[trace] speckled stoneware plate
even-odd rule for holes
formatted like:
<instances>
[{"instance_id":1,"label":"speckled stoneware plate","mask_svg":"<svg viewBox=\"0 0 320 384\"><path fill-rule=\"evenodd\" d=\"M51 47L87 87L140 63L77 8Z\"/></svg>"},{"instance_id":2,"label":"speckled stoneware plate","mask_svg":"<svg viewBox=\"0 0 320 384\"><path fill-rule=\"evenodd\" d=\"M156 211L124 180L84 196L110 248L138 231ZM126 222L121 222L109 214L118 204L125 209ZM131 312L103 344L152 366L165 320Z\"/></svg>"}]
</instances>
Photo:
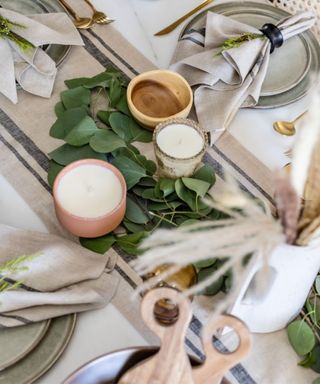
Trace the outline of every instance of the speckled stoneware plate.
<instances>
[{"instance_id":1,"label":"speckled stoneware plate","mask_svg":"<svg viewBox=\"0 0 320 384\"><path fill-rule=\"evenodd\" d=\"M280 49L276 49L270 57L270 61L268 71L264 82L262 88L261 96L256 108L269 108L283 106L291 103L303 97L310 88L309 79L310 74L319 72L320 68L320 47L314 35L309 31L292 38L285 42ZM260 28L266 23L276 23L283 18L291 15L285 11L268 4L248 1L242 1L240 2L230 2L221 4L211 7L197 15L186 25L181 34L182 37L191 28L196 29L206 16L206 12L210 11L230 17L238 21Z\"/></svg>"},{"instance_id":2,"label":"speckled stoneware plate","mask_svg":"<svg viewBox=\"0 0 320 384\"><path fill-rule=\"evenodd\" d=\"M31 384L44 374L57 360L65 349L72 335L76 321L76 315L69 315L51 320L51 323L47 331L37 347L21 360L15 364L1 372L0 373L0 383L9 384Z\"/></svg>"},{"instance_id":3,"label":"speckled stoneware plate","mask_svg":"<svg viewBox=\"0 0 320 384\"><path fill-rule=\"evenodd\" d=\"M50 321L44 321L42 322L36 323L19 327L9 328L0 329L0 346L2 346L0 349L0 371L12 365L20 360L36 347L44 336L48 328Z\"/></svg>"},{"instance_id":4,"label":"speckled stoneware plate","mask_svg":"<svg viewBox=\"0 0 320 384\"><path fill-rule=\"evenodd\" d=\"M63 8L59 5L57 1L53 0L0 0L0 6L20 13L28 15L40 13L44 13L65 12ZM56 45L52 44L45 47L46 53L55 61L57 66L61 64L66 57L70 50L71 46L60 45Z\"/></svg>"}]
</instances>

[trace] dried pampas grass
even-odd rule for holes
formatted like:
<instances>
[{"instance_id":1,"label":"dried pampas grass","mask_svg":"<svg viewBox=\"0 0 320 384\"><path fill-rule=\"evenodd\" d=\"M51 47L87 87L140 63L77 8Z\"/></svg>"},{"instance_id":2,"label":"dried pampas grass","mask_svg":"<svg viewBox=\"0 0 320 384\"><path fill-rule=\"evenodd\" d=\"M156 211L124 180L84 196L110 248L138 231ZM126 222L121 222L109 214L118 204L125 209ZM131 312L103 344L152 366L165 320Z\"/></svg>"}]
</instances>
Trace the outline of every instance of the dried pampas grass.
<instances>
[{"instance_id":1,"label":"dried pampas grass","mask_svg":"<svg viewBox=\"0 0 320 384\"><path fill-rule=\"evenodd\" d=\"M205 221L171 230L159 229L144 241L143 247L146 251L142 256L130 263L140 275L145 275L161 265L170 264L171 268L154 278L146 281L138 288L138 292L149 289L158 283L159 279L164 279L191 263L199 262L213 257L224 261L222 266L205 280L195 285L184 292L186 296L198 293L221 277L229 270L233 270L233 283L231 291L226 299L221 302L215 311L220 313L226 310L233 303L253 264L257 262L257 258L262 258L265 271L269 269L268 258L274 248L285 241L285 239L280 222L274 219L269 210L265 210L261 204L244 193L237 184L229 180L225 193L215 196L215 201L207 201L207 203L215 208L228 213L229 218L217 221ZM246 257L251 254L256 256L249 263L245 263ZM258 282L264 286L263 278ZM234 211L230 208L239 208Z\"/></svg>"}]
</instances>

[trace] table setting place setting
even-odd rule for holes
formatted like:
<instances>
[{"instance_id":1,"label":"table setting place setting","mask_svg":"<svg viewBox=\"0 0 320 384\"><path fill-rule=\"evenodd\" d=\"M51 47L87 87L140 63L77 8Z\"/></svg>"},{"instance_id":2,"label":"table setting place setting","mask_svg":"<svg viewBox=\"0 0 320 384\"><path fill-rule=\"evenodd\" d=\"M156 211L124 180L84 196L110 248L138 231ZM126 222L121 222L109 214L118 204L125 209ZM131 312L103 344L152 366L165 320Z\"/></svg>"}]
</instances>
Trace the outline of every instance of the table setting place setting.
<instances>
[{"instance_id":1,"label":"table setting place setting","mask_svg":"<svg viewBox=\"0 0 320 384\"><path fill-rule=\"evenodd\" d=\"M149 1L139 0L113 5L120 13L109 12L108 3L96 0L0 0L0 297L0 384L112 384L207 384L267 384L271 383L320 384L320 74L320 2L292 0L190 1L182 9L176 1L170 18L165 10L172 4L165 0ZM160 69L139 51L140 43L121 31L121 25L133 26L132 16L146 35L149 47L155 55L159 43L170 53L170 65ZM271 113L281 117L266 127L274 145L243 130L241 139L241 117L256 131L265 127ZM271 168L255 154L263 147L279 162ZM152 17L159 19L150 32L147 26ZM142 21L138 8L146 12Z\"/></svg>"}]
</instances>

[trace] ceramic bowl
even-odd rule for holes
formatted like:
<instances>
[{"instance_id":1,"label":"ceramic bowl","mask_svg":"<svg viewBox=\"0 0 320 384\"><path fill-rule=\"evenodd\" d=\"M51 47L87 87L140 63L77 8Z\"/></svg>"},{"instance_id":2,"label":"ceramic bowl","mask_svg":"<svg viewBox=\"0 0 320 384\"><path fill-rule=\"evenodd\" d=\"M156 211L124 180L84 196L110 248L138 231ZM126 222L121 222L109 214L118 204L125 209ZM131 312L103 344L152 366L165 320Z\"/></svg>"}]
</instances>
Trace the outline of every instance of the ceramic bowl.
<instances>
[{"instance_id":1,"label":"ceramic bowl","mask_svg":"<svg viewBox=\"0 0 320 384\"><path fill-rule=\"evenodd\" d=\"M190 86L184 78L179 74L169 70L156 70L147 72L141 74L132 79L127 88L127 98L129 108L134 118L143 126L148 129L152 130L160 123L168 119L179 117L183 118L187 117L190 112L193 102L193 94Z\"/></svg>"},{"instance_id":2,"label":"ceramic bowl","mask_svg":"<svg viewBox=\"0 0 320 384\"><path fill-rule=\"evenodd\" d=\"M112 384L117 383L122 375L128 370L138 363L154 355L159 349L156 347L134 347L131 348L120 350L106 354L91 361L81 367L73 373L65 380L63 384L96 384L100 383L107 384ZM191 361L192 365L198 365L199 361L192 358Z\"/></svg>"},{"instance_id":3,"label":"ceramic bowl","mask_svg":"<svg viewBox=\"0 0 320 384\"><path fill-rule=\"evenodd\" d=\"M126 208L126 182L119 170L109 163L105 161L93 159L85 159L83 160L75 161L64 168L58 175L55 180L53 187L53 191L54 203L56 215L62 226L75 235L80 237L91 238L102 236L112 231L119 226L124 217ZM74 168L85 164L102 166L112 171L120 181L122 188L122 196L119 205L111 211L101 216L93 218L86 218L75 215L69 212L62 206L57 197L59 193L57 193L59 184L64 175Z\"/></svg>"}]
</instances>

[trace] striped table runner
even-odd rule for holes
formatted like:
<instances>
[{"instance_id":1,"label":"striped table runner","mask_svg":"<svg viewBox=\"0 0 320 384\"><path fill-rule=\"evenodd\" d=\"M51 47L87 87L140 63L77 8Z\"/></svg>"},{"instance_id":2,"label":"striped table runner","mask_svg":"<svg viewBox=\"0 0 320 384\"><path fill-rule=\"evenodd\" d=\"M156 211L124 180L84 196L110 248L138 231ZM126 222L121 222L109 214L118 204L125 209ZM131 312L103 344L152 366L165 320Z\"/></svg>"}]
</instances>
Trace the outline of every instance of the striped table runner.
<instances>
[{"instance_id":1,"label":"striped table runner","mask_svg":"<svg viewBox=\"0 0 320 384\"><path fill-rule=\"evenodd\" d=\"M59 142L49 136L49 130L55 119L54 106L59 99L60 92L65 89L64 80L76 77L87 77L95 75L107 67L115 67L130 79L141 72L154 69L154 65L145 58L132 46L111 26L99 26L81 33L85 43L85 47L73 47L69 55L59 69L52 97L48 100L19 91L19 103L14 105L0 94L0 171L39 217L47 227L48 231L65 237L70 236L60 226L55 217L51 192L47 179L47 173L49 160L47 154L58 146ZM311 382L312 375L296 366L296 356L287 343L285 333L281 332L274 335L256 336L254 352L245 363L234 368L227 376L228 380L233 383L251 384L302 383ZM244 189L272 204L272 196L273 192L271 172L227 132L207 153L205 161L213 165L218 176L222 178L225 169L235 176ZM150 343L156 343L155 337L143 326L139 313L139 303L128 299L134 289L141 280L129 266L130 257L117 249L110 250L118 259L114 274L121 277L121 283L117 294L113 302L122 313ZM213 299L198 297L193 303L196 313L190 326L186 342L189 352L203 358L199 336L202 324L207 318L214 303ZM152 157L152 148L150 144L138 146L148 156ZM79 4L78 9L81 14L86 13ZM277 351L273 350L277 345Z\"/></svg>"}]
</instances>

